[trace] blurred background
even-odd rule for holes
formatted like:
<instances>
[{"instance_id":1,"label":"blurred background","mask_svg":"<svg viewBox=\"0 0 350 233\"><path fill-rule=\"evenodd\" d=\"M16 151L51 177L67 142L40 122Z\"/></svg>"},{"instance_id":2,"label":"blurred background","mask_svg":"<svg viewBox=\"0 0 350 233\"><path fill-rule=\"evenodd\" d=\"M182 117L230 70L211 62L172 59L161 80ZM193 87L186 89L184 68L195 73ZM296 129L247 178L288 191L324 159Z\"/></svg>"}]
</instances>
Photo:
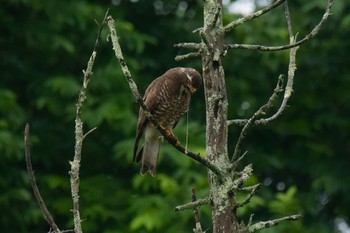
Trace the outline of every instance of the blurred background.
<instances>
[{"instance_id":1,"label":"blurred background","mask_svg":"<svg viewBox=\"0 0 350 233\"><path fill-rule=\"evenodd\" d=\"M75 105L82 81L82 74L93 48L98 28L94 20L102 21L107 8L115 20L125 58L142 93L151 81L173 66L186 66L201 70L200 58L176 62L173 57L190 51L174 49L173 44L183 42L199 42L199 36L191 32L203 25L202 4L200 0L176 1L154 0L150 1L126 0L98 1L81 0L71 1L6 0L1 2L0 15L0 208L1 231L11 233L48 232L49 228L34 198L26 172L23 142L23 133L26 122L31 123L31 146L32 160L38 184L47 205L61 229L73 229L69 176L69 161L73 160ZM246 222L253 213L253 222L298 213L304 215L301 221L284 223L263 232L349 233L350 218L350 141L349 137L350 127L350 57L350 1L337 0L332 10L332 14L316 38L301 47L298 51L294 93L284 114L269 126L260 126L252 130L244 145L248 153L241 166L253 163L254 175L246 184L251 185L259 182L265 184L249 205L239 210L240 220ZM165 143L161 147L157 178L139 175L139 166L132 163L132 153L138 110L107 38L108 29L103 32L83 114L85 132L94 127L99 127L84 140L82 158L80 199L84 233L167 232L172 233L191 232L194 225L192 211L174 212L174 206L191 201L191 188L196 188L198 198L206 197L209 191L206 170ZM229 104L229 119L250 117L270 96L275 86L278 75L287 73L288 51L282 51L273 53L241 50L231 50L224 61ZM279 7L269 14L240 26L226 35L226 42L272 45L281 45L289 42L283 7ZM326 0L290 1L290 9L295 33L302 38L320 21L326 5ZM205 150L205 109L203 89L192 100L189 117L189 148L203 154ZM269 1L226 1L224 12L225 24L269 3ZM203 228L211 232L210 207L200 207L200 214ZM241 128L236 126L229 126L229 151L232 152ZM174 132L184 143L186 132L185 117ZM241 201L247 194L242 192L237 197Z\"/></svg>"}]
</instances>

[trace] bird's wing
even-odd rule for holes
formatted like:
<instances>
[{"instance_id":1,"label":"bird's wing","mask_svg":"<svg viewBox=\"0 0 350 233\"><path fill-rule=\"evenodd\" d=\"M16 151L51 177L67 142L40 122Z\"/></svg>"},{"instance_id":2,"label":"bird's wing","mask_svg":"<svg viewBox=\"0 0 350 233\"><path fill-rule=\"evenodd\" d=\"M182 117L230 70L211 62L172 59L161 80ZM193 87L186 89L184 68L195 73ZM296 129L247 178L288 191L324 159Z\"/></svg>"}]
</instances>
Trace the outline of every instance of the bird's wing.
<instances>
[{"instance_id":1,"label":"bird's wing","mask_svg":"<svg viewBox=\"0 0 350 233\"><path fill-rule=\"evenodd\" d=\"M166 80L161 76L153 81L146 90L145 93L143 100L145 104L148 108L151 113L152 113L156 110L159 105L159 92L163 85ZM139 113L135 142L134 146L134 150L133 161L136 162L140 161L141 157L137 155L140 154L142 155L142 153L137 153L138 149L138 145L141 138L144 132L144 130L148 122L148 120L142 108L140 108Z\"/></svg>"}]
</instances>

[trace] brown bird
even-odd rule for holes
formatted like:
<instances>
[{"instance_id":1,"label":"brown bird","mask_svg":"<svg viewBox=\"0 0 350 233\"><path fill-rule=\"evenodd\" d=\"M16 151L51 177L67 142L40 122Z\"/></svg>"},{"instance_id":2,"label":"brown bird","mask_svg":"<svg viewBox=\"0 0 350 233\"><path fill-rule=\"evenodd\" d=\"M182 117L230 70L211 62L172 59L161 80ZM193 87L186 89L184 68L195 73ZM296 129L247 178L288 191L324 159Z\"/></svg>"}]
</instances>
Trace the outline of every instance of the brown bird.
<instances>
[{"instance_id":1,"label":"brown bird","mask_svg":"<svg viewBox=\"0 0 350 233\"><path fill-rule=\"evenodd\" d=\"M170 69L151 83L146 90L143 100L156 121L164 128L170 131L174 128L180 119L188 110L192 94L201 86L202 80L201 76L195 69L178 67ZM140 173L143 175L149 172L152 176L156 176L157 162L160 144L160 133L147 118L141 107L139 113L136 136L134 147L134 162L138 162L142 159L141 164ZM138 145L143 132L145 136L144 144L138 153Z\"/></svg>"}]
</instances>

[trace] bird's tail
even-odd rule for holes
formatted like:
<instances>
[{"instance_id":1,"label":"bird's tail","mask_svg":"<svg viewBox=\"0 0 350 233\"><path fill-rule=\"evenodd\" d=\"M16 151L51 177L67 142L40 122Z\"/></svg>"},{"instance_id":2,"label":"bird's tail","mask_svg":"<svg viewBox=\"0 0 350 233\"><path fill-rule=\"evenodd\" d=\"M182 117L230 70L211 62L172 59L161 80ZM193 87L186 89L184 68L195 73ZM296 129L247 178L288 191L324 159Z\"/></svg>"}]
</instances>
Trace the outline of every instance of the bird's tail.
<instances>
[{"instance_id":1,"label":"bird's tail","mask_svg":"<svg viewBox=\"0 0 350 233\"><path fill-rule=\"evenodd\" d=\"M148 171L153 177L156 175L157 167L157 162L159 153L160 141L159 137L153 137L148 140L146 140L144 145L140 152L141 154L142 152L142 159L140 171L141 175L145 175Z\"/></svg>"}]
</instances>

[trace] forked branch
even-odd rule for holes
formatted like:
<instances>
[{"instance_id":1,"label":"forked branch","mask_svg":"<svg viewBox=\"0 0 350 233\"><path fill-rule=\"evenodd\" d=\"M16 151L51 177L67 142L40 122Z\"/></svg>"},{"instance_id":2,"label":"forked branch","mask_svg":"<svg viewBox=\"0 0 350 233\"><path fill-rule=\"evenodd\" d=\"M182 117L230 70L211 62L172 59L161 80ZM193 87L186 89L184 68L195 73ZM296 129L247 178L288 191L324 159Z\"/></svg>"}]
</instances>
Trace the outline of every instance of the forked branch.
<instances>
[{"instance_id":1,"label":"forked branch","mask_svg":"<svg viewBox=\"0 0 350 233\"><path fill-rule=\"evenodd\" d=\"M247 49L251 50L270 51L275 51L284 50L299 46L300 45L308 41L316 36L319 32L323 24L328 18L329 17L331 8L334 3L334 0L328 0L328 2L325 13L320 21L314 28L311 32L302 39L298 41L294 41L294 42L287 45L277 46L269 46L259 45L239 44L231 44L225 45L225 50L232 49Z\"/></svg>"},{"instance_id":2,"label":"forked branch","mask_svg":"<svg viewBox=\"0 0 350 233\"><path fill-rule=\"evenodd\" d=\"M237 26L261 16L266 13L277 7L287 0L277 0L272 4L260 10L246 16L238 19L228 24L224 27L225 32L227 32L233 29Z\"/></svg>"},{"instance_id":3,"label":"forked branch","mask_svg":"<svg viewBox=\"0 0 350 233\"><path fill-rule=\"evenodd\" d=\"M259 110L255 112L251 118L249 120L245 121L245 124L241 132L237 142L235 146L234 152L232 158L233 163L237 158L240 152L243 141L246 137L248 132L255 123L258 117L265 114L269 108L270 109L272 107L282 89L283 85L283 75L280 75L273 93L269 99L266 104L259 108ZM231 123L232 125L232 121L228 121L229 126Z\"/></svg>"},{"instance_id":4,"label":"forked branch","mask_svg":"<svg viewBox=\"0 0 350 233\"><path fill-rule=\"evenodd\" d=\"M230 120L228 121L228 125L235 124L240 125L244 125L246 126L249 122L249 121L254 125L267 124L272 121L279 117L282 114L286 107L289 99L292 93L293 89L294 80L294 76L296 68L296 54L298 47L297 47L290 49L290 56L288 70L288 76L287 83L285 88L284 97L282 102L278 110L275 114L268 118L262 119L258 119L252 122L251 119L244 119ZM293 34L292 27L291 19L289 11L287 1L285 4L285 13L288 29L288 30L290 37L290 44L293 44L295 42L295 38ZM273 103L270 98L269 102L267 103L271 108L273 105ZM274 96L276 92L276 88L273 94ZM237 154L233 156L234 159ZM236 151L235 149L235 153L237 153ZM242 136L242 131L241 134Z\"/></svg>"}]
</instances>

